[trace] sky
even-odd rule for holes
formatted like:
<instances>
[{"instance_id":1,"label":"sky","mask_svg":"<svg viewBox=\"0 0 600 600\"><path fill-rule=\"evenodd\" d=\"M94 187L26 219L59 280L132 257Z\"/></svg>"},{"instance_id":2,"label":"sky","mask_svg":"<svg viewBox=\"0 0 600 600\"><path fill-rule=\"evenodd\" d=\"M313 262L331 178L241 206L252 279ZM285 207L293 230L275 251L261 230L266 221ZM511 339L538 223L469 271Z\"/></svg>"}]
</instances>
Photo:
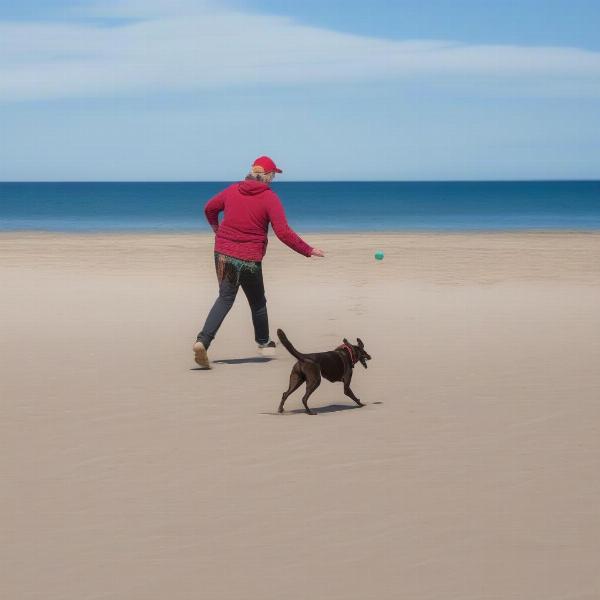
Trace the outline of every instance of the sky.
<instances>
[{"instance_id":1,"label":"sky","mask_svg":"<svg viewBox=\"0 0 600 600\"><path fill-rule=\"evenodd\" d=\"M281 180L419 180L600 179L600 3L596 0L406 0L54 0L0 0L0 181L205 180L229 181L243 176L256 155L269 154L284 170Z\"/></svg>"}]
</instances>

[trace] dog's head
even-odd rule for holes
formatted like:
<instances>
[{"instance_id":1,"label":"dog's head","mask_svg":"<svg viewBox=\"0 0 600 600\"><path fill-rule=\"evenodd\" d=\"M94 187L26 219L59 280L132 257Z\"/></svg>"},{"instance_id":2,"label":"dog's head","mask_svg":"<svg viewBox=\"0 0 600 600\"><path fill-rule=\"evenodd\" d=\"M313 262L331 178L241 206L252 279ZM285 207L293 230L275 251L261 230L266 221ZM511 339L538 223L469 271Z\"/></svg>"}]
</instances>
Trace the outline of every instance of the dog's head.
<instances>
[{"instance_id":1,"label":"dog's head","mask_svg":"<svg viewBox=\"0 0 600 600\"><path fill-rule=\"evenodd\" d=\"M359 338L357 338L357 345L351 344L345 337L343 342L352 348L355 354L357 361L361 363L365 369L367 366L367 361L372 359L365 349L363 341Z\"/></svg>"}]
</instances>

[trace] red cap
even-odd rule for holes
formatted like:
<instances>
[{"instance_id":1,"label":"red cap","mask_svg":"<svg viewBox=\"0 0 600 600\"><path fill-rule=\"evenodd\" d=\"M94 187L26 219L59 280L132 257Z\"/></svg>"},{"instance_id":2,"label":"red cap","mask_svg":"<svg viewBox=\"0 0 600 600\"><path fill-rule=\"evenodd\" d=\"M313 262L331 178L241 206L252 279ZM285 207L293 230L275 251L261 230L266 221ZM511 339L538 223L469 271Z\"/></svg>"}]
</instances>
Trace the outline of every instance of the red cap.
<instances>
[{"instance_id":1,"label":"red cap","mask_svg":"<svg viewBox=\"0 0 600 600\"><path fill-rule=\"evenodd\" d=\"M265 173L273 172L282 173L282 170L278 168L273 160L267 156L261 156L255 160L252 166L257 166L263 168Z\"/></svg>"}]
</instances>

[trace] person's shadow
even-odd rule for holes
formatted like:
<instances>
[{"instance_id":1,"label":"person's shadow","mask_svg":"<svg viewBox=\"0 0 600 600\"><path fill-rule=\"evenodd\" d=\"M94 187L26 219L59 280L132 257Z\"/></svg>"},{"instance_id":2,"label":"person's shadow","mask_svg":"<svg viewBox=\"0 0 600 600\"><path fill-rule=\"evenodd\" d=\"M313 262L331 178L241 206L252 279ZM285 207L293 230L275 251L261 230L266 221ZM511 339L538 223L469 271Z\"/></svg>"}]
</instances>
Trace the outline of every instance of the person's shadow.
<instances>
[{"instance_id":1,"label":"person's shadow","mask_svg":"<svg viewBox=\"0 0 600 600\"><path fill-rule=\"evenodd\" d=\"M274 358L268 357L248 357L244 358L222 359L212 361L213 364L225 364L229 365L250 364L256 364L267 363L275 359ZM194 367L189 370L199 370L197 371L207 370L198 367Z\"/></svg>"},{"instance_id":2,"label":"person's shadow","mask_svg":"<svg viewBox=\"0 0 600 600\"><path fill-rule=\"evenodd\" d=\"M216 364L226 364L230 365L245 364L257 364L270 362L275 359L268 357L248 357L246 358L222 359L212 361Z\"/></svg>"}]
</instances>

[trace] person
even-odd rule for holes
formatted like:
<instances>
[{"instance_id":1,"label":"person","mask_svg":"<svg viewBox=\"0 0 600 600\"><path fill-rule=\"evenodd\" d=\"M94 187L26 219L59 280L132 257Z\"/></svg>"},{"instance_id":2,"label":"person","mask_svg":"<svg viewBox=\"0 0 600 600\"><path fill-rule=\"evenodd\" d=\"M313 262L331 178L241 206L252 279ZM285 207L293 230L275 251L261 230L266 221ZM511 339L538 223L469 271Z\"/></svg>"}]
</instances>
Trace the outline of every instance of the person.
<instances>
[{"instance_id":1,"label":"person","mask_svg":"<svg viewBox=\"0 0 600 600\"><path fill-rule=\"evenodd\" d=\"M279 239L293 250L307 257L324 257L324 251L312 247L299 237L288 225L284 209L279 198L269 186L277 173L282 173L271 158L262 155L254 161L250 172L243 181L231 185L208 201L205 207L205 217L215 233L214 259L219 289L219 294L193 347L196 363L203 369L210 369L207 351L226 316L232 307L240 286L245 294L250 305L256 343L259 349L273 348L277 345L270 339L267 309L262 270L262 261L267 249L269 223ZM219 224L219 215L222 211L225 215Z\"/></svg>"}]
</instances>

